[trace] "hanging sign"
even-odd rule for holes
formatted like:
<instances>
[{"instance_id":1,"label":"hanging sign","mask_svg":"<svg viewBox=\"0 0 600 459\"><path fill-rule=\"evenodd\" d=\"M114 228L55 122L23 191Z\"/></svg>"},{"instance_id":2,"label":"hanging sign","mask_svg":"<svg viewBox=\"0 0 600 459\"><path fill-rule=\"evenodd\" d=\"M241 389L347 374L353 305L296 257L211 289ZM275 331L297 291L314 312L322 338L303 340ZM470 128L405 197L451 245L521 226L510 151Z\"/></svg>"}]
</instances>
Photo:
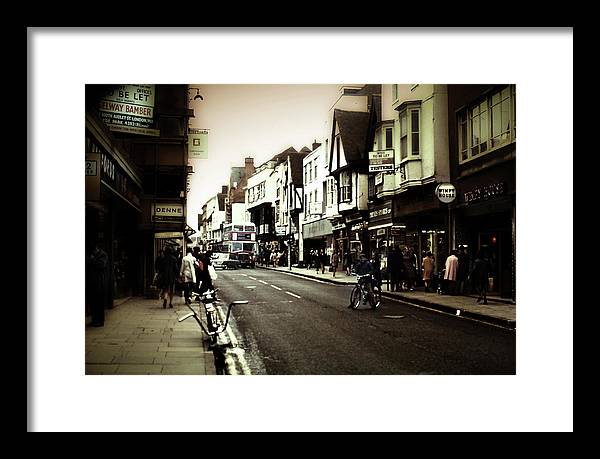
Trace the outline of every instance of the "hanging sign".
<instances>
[{"instance_id":1,"label":"hanging sign","mask_svg":"<svg viewBox=\"0 0 600 459\"><path fill-rule=\"evenodd\" d=\"M387 171L394 172L394 150L380 150L378 151L373 151L369 152L369 173L374 172L383 172Z\"/></svg>"},{"instance_id":2,"label":"hanging sign","mask_svg":"<svg viewBox=\"0 0 600 459\"><path fill-rule=\"evenodd\" d=\"M208 138L209 130L205 129L190 129L188 135L188 159L208 159Z\"/></svg>"}]
</instances>

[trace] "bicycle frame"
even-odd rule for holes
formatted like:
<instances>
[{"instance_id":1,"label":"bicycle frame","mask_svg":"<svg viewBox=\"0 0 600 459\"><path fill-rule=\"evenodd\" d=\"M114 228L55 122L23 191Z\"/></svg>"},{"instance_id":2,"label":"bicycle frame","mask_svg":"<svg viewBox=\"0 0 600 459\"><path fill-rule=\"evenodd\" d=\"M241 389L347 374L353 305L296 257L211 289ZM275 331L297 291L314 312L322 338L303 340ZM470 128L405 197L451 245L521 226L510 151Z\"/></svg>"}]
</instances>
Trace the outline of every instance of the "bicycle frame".
<instances>
[{"instance_id":1,"label":"bicycle frame","mask_svg":"<svg viewBox=\"0 0 600 459\"><path fill-rule=\"evenodd\" d=\"M215 291L206 291L200 298L200 300L203 304L207 318L207 325L206 327L190 304L187 305L191 312L179 318L177 322L182 322L192 317L194 318L205 334L211 338L215 338L227 328L231 310L234 305L247 304L248 300L240 300L231 302L228 307L225 323L220 325L214 330L208 330L208 319L210 315L216 313L216 310L213 304L217 302L214 296Z\"/></svg>"}]
</instances>

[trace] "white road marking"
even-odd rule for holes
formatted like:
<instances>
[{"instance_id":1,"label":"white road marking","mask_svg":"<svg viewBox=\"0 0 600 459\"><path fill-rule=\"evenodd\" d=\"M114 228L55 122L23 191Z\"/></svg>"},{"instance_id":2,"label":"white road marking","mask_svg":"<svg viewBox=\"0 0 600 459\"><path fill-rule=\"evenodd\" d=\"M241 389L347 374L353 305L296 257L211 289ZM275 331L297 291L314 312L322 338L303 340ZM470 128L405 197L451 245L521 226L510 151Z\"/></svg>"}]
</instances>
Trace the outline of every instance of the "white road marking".
<instances>
[{"instance_id":1,"label":"white road marking","mask_svg":"<svg viewBox=\"0 0 600 459\"><path fill-rule=\"evenodd\" d=\"M272 287L277 290L281 291L282 289L272 284L271 283L271 287Z\"/></svg>"},{"instance_id":2,"label":"white road marking","mask_svg":"<svg viewBox=\"0 0 600 459\"><path fill-rule=\"evenodd\" d=\"M327 282L312 278L303 276L298 274L290 273L283 271L279 271L277 272L281 272L287 275L293 276L297 278L300 277L304 279L309 280L320 283L325 284L332 285L336 285L329 282ZM350 284L348 285L352 285L354 284ZM336 284L339 285L341 284Z\"/></svg>"},{"instance_id":3,"label":"white road marking","mask_svg":"<svg viewBox=\"0 0 600 459\"><path fill-rule=\"evenodd\" d=\"M248 277L247 276L249 275L241 273L240 274L240 275Z\"/></svg>"},{"instance_id":4,"label":"white road marking","mask_svg":"<svg viewBox=\"0 0 600 459\"><path fill-rule=\"evenodd\" d=\"M239 352L227 352L225 356L225 360L227 364L229 370L229 374L234 375L238 374L232 354L233 356L234 354L237 358L241 368L244 375L252 375L251 371L245 359L243 350L237 349L238 341L235 335L228 324L227 328L225 330L233 348ZM220 306L216 306L220 317L221 322L224 323L226 317L223 311Z\"/></svg>"},{"instance_id":5,"label":"white road marking","mask_svg":"<svg viewBox=\"0 0 600 459\"><path fill-rule=\"evenodd\" d=\"M257 280L260 282L266 285L268 285L268 283L262 280Z\"/></svg>"},{"instance_id":6,"label":"white road marking","mask_svg":"<svg viewBox=\"0 0 600 459\"><path fill-rule=\"evenodd\" d=\"M284 292L292 296L300 299L301 297L295 294L288 291Z\"/></svg>"},{"instance_id":7,"label":"white road marking","mask_svg":"<svg viewBox=\"0 0 600 459\"><path fill-rule=\"evenodd\" d=\"M248 277L253 280L257 280L255 277L249 276Z\"/></svg>"}]
</instances>

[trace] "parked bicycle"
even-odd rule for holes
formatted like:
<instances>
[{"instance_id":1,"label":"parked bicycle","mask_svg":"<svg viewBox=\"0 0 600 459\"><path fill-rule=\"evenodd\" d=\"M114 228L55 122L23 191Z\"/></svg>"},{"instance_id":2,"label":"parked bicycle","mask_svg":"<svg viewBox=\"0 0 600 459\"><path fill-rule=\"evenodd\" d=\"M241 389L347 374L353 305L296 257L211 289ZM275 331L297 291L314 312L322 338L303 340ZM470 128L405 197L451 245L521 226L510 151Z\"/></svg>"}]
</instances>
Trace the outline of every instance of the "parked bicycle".
<instances>
[{"instance_id":1,"label":"parked bicycle","mask_svg":"<svg viewBox=\"0 0 600 459\"><path fill-rule=\"evenodd\" d=\"M215 305L218 301L216 297L217 288L213 290L209 290L201 294L198 294L196 299L203 304L206 316L206 327L194 309L191 304L186 304L191 311L177 320L181 322L190 318L193 317L199 325L205 334L209 337L211 345L215 345L217 342L219 334L223 332L227 327L232 307L235 305L248 304L247 300L234 301L229 304L226 316L225 322L222 324L217 310Z\"/></svg>"},{"instance_id":2,"label":"parked bicycle","mask_svg":"<svg viewBox=\"0 0 600 459\"><path fill-rule=\"evenodd\" d=\"M361 304L366 305L368 301L371 305L371 309L378 309L381 303L381 293L380 286L376 285L372 274L365 274L363 275L357 275L357 282L350 294L350 303L349 308L354 309L358 309ZM367 282L371 285L372 294L368 291Z\"/></svg>"}]
</instances>

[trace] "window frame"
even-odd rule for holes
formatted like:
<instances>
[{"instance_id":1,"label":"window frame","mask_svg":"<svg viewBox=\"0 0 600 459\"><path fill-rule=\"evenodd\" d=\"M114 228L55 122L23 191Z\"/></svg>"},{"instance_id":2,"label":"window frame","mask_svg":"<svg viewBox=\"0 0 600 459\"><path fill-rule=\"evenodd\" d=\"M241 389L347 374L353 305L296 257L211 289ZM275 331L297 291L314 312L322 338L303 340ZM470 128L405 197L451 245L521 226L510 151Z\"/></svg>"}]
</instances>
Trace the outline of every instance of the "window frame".
<instances>
[{"instance_id":1,"label":"window frame","mask_svg":"<svg viewBox=\"0 0 600 459\"><path fill-rule=\"evenodd\" d=\"M516 85L511 84L496 88L488 93L456 111L456 124L458 162L459 166L482 157L508 145L516 141ZM486 111L486 131L487 136L484 140L482 137L477 145L473 145L473 131L472 122L474 110L478 110L477 116L480 123L481 121L481 105L485 103ZM501 124L503 122L502 113L502 103L507 100L509 105L507 112L508 114L509 129L505 131L500 131L499 135L494 135L493 126L494 121L493 108L500 107ZM507 138L504 142L494 145L493 139L498 138L507 133ZM496 103L492 103L493 97L500 95L500 100ZM506 89L508 96L502 99L502 94ZM473 155L473 148L479 147L479 151ZM485 150L481 152L481 145L485 145ZM481 123L479 132L481 133Z\"/></svg>"}]
</instances>

